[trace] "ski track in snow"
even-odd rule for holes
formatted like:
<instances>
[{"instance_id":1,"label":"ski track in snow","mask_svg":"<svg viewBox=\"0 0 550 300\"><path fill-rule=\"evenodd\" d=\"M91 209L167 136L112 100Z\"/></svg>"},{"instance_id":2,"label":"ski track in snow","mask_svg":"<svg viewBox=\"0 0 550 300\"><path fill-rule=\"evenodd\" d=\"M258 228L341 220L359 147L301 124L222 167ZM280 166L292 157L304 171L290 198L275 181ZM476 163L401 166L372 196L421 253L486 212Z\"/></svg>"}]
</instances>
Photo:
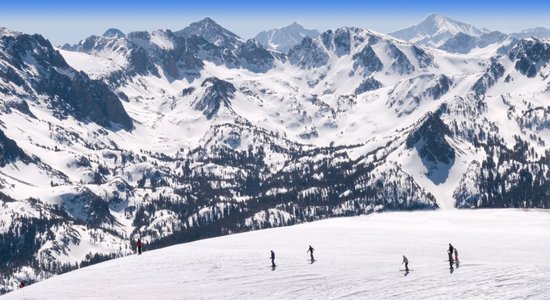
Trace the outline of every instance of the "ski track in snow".
<instances>
[{"instance_id":1,"label":"ski track in snow","mask_svg":"<svg viewBox=\"0 0 550 300\"><path fill-rule=\"evenodd\" d=\"M383 213L366 216L332 219L288 227L257 231L204 240L145 252L140 256L134 255L91 266L44 281L5 295L1 299L254 299L516 299L550 299L550 251L550 212L541 210L511 210L459 210ZM450 273L446 252L449 241L457 248L462 265ZM403 253L410 259L409 267L414 270L405 277L400 264ZM308 261L309 255L306 251L310 243L315 249L316 260L312 265ZM271 249L275 250L277 268L272 270L268 254Z\"/></svg>"}]
</instances>

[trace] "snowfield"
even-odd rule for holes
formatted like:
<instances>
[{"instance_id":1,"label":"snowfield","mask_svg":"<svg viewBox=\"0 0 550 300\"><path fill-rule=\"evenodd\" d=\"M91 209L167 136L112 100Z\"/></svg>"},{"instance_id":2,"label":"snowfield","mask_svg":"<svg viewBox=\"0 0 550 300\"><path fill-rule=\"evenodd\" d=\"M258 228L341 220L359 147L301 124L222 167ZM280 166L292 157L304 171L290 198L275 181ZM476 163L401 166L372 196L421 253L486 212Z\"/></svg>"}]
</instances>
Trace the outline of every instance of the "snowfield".
<instances>
[{"instance_id":1,"label":"snowfield","mask_svg":"<svg viewBox=\"0 0 550 300\"><path fill-rule=\"evenodd\" d=\"M91 266L46 280L5 295L1 299L294 299L380 299L395 298L418 299L550 299L550 229L550 211L538 210L455 210L388 213L357 217L332 219L288 227L250 232L199 241L146 252L140 256L134 255ZM458 248L461 265L450 271L446 252L449 241ZM400 272L403 253L408 257L413 271L406 275ZM311 265L306 252L310 243L315 249L316 261ZM276 268L272 270L269 259L270 249L276 251Z\"/></svg>"}]
</instances>

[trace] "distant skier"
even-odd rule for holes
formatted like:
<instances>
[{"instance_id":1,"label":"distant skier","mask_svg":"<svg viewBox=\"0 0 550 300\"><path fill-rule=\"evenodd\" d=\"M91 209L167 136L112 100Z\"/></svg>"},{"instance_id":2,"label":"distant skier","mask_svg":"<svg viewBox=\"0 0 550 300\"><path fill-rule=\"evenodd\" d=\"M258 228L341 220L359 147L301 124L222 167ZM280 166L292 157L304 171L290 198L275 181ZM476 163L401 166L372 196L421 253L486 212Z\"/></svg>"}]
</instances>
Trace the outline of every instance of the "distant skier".
<instances>
[{"instance_id":1,"label":"distant skier","mask_svg":"<svg viewBox=\"0 0 550 300\"><path fill-rule=\"evenodd\" d=\"M138 255L141 255L142 253L142 243L140 238L138 238L137 243L136 243L138 251Z\"/></svg>"},{"instance_id":2,"label":"distant skier","mask_svg":"<svg viewBox=\"0 0 550 300\"><path fill-rule=\"evenodd\" d=\"M450 268L451 269L453 269L453 256L452 258L453 253L449 251L448 252L448 257Z\"/></svg>"},{"instance_id":3,"label":"distant skier","mask_svg":"<svg viewBox=\"0 0 550 300\"><path fill-rule=\"evenodd\" d=\"M274 260L275 262L275 254L273 250L271 250L271 257L272 267L275 268L276 266Z\"/></svg>"},{"instance_id":4,"label":"distant skier","mask_svg":"<svg viewBox=\"0 0 550 300\"><path fill-rule=\"evenodd\" d=\"M20 288L20 289L25 287L25 282L23 281L21 282L20 283L18 287Z\"/></svg>"},{"instance_id":5,"label":"distant skier","mask_svg":"<svg viewBox=\"0 0 550 300\"><path fill-rule=\"evenodd\" d=\"M313 251L314 253L314 247L313 249L311 245L309 245L309 248L307 252L305 253L308 253L309 251L311 260L312 261L316 260L314 258Z\"/></svg>"},{"instance_id":6,"label":"distant skier","mask_svg":"<svg viewBox=\"0 0 550 300\"><path fill-rule=\"evenodd\" d=\"M454 248L454 258L457 264L458 262L459 264L458 252L456 248Z\"/></svg>"},{"instance_id":7,"label":"distant skier","mask_svg":"<svg viewBox=\"0 0 550 300\"><path fill-rule=\"evenodd\" d=\"M452 260L452 256L454 252L454 248L451 243L449 243L449 247L448 252L450 253L451 257Z\"/></svg>"},{"instance_id":8,"label":"distant skier","mask_svg":"<svg viewBox=\"0 0 550 300\"><path fill-rule=\"evenodd\" d=\"M409 272L408 264L409 262L407 258L405 258L407 257L403 255L403 260L402 264L405 264L405 271L408 272Z\"/></svg>"}]
</instances>

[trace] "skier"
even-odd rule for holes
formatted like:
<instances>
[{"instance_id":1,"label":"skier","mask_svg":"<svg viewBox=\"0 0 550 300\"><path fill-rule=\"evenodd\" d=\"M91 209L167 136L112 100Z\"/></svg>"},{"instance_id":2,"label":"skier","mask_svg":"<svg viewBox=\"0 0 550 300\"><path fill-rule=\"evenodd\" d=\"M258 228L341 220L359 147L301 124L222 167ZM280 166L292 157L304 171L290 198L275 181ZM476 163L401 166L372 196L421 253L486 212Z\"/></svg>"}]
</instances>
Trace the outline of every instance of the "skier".
<instances>
[{"instance_id":1,"label":"skier","mask_svg":"<svg viewBox=\"0 0 550 300\"><path fill-rule=\"evenodd\" d=\"M25 282L23 281L21 282L20 283L18 287L20 288L20 289L25 287Z\"/></svg>"},{"instance_id":2,"label":"skier","mask_svg":"<svg viewBox=\"0 0 550 300\"><path fill-rule=\"evenodd\" d=\"M407 257L403 255L403 260L402 264L405 264L405 271L408 272L409 272L408 263L409 263L407 258L405 258Z\"/></svg>"},{"instance_id":3,"label":"skier","mask_svg":"<svg viewBox=\"0 0 550 300\"><path fill-rule=\"evenodd\" d=\"M137 243L138 255L141 255L142 253L142 243L140 238L138 238Z\"/></svg>"},{"instance_id":4,"label":"skier","mask_svg":"<svg viewBox=\"0 0 550 300\"><path fill-rule=\"evenodd\" d=\"M453 256L452 252L448 251L448 257L450 268L451 269L453 269L453 259L452 254Z\"/></svg>"},{"instance_id":5,"label":"skier","mask_svg":"<svg viewBox=\"0 0 550 300\"><path fill-rule=\"evenodd\" d=\"M454 248L454 257L456 262L459 263L458 254L458 252L456 248Z\"/></svg>"},{"instance_id":6,"label":"skier","mask_svg":"<svg viewBox=\"0 0 550 300\"><path fill-rule=\"evenodd\" d=\"M451 259L452 257L453 252L454 254L454 247L450 244L452 243L449 243L449 247L448 251L451 255Z\"/></svg>"},{"instance_id":7,"label":"skier","mask_svg":"<svg viewBox=\"0 0 550 300\"><path fill-rule=\"evenodd\" d=\"M314 253L314 247L313 249L311 245L309 245L309 248L307 252L306 253L310 252L308 253L310 253L311 261L312 261L316 260L314 258L313 251Z\"/></svg>"},{"instance_id":8,"label":"skier","mask_svg":"<svg viewBox=\"0 0 550 300\"><path fill-rule=\"evenodd\" d=\"M275 254L273 250L271 250L271 257L272 267L275 268L276 266L274 262L275 258Z\"/></svg>"}]
</instances>

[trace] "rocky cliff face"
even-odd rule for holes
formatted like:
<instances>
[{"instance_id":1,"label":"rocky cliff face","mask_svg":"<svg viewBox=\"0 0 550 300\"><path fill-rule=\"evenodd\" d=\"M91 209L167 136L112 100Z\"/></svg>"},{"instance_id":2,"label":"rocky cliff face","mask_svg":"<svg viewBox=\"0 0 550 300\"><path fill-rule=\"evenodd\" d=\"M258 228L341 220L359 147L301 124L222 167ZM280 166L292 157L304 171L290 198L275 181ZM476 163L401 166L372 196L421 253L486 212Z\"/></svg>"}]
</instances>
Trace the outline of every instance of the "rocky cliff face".
<instances>
[{"instance_id":1,"label":"rocky cliff face","mask_svg":"<svg viewBox=\"0 0 550 300\"><path fill-rule=\"evenodd\" d=\"M231 100L232 100L236 91L235 87L229 82L213 77L211 77L204 80L201 84L201 88L203 88L202 94L195 100L194 105L195 109L202 111L205 116L209 119L212 119L217 114L221 107L231 108Z\"/></svg>"},{"instance_id":2,"label":"rocky cliff face","mask_svg":"<svg viewBox=\"0 0 550 300\"><path fill-rule=\"evenodd\" d=\"M537 39L531 39L527 40L523 40L509 53L508 57L515 62L515 69L524 75L531 78L537 76L541 69L542 68L547 66L550 60L550 46L546 43Z\"/></svg>"},{"instance_id":3,"label":"rocky cliff face","mask_svg":"<svg viewBox=\"0 0 550 300\"><path fill-rule=\"evenodd\" d=\"M17 160L28 161L31 159L24 153L24 151L18 147L16 142L6 136L2 130L0 130L0 167L4 167L7 164Z\"/></svg>"},{"instance_id":4,"label":"rocky cliff face","mask_svg":"<svg viewBox=\"0 0 550 300\"><path fill-rule=\"evenodd\" d=\"M254 72L265 72L273 68L275 60L275 57L271 53L258 43L253 40L249 40L240 46L236 53L236 54L240 61L241 65L245 68Z\"/></svg>"},{"instance_id":5,"label":"rocky cliff face","mask_svg":"<svg viewBox=\"0 0 550 300\"><path fill-rule=\"evenodd\" d=\"M6 73L0 71L0 76L10 83L9 87L5 87L7 93L17 94L17 88L23 89L30 99L36 100L40 97L46 97L47 104L57 118L71 116L78 120L86 122L93 122L108 128L116 124L121 125L124 129L129 130L133 129L133 124L118 98L104 82L92 80L84 73L76 71L67 64L62 56L53 48L49 42L39 35L32 35L20 34L15 36L5 36L0 38L0 44L2 63L6 68Z\"/></svg>"},{"instance_id":6,"label":"rocky cliff face","mask_svg":"<svg viewBox=\"0 0 550 300\"><path fill-rule=\"evenodd\" d=\"M456 156L454 148L447 142L445 137L450 135L450 131L437 114L430 113L426 117L408 136L406 142L406 147L416 149L419 155L426 164L437 166L438 164L451 165L453 164Z\"/></svg>"}]
</instances>

